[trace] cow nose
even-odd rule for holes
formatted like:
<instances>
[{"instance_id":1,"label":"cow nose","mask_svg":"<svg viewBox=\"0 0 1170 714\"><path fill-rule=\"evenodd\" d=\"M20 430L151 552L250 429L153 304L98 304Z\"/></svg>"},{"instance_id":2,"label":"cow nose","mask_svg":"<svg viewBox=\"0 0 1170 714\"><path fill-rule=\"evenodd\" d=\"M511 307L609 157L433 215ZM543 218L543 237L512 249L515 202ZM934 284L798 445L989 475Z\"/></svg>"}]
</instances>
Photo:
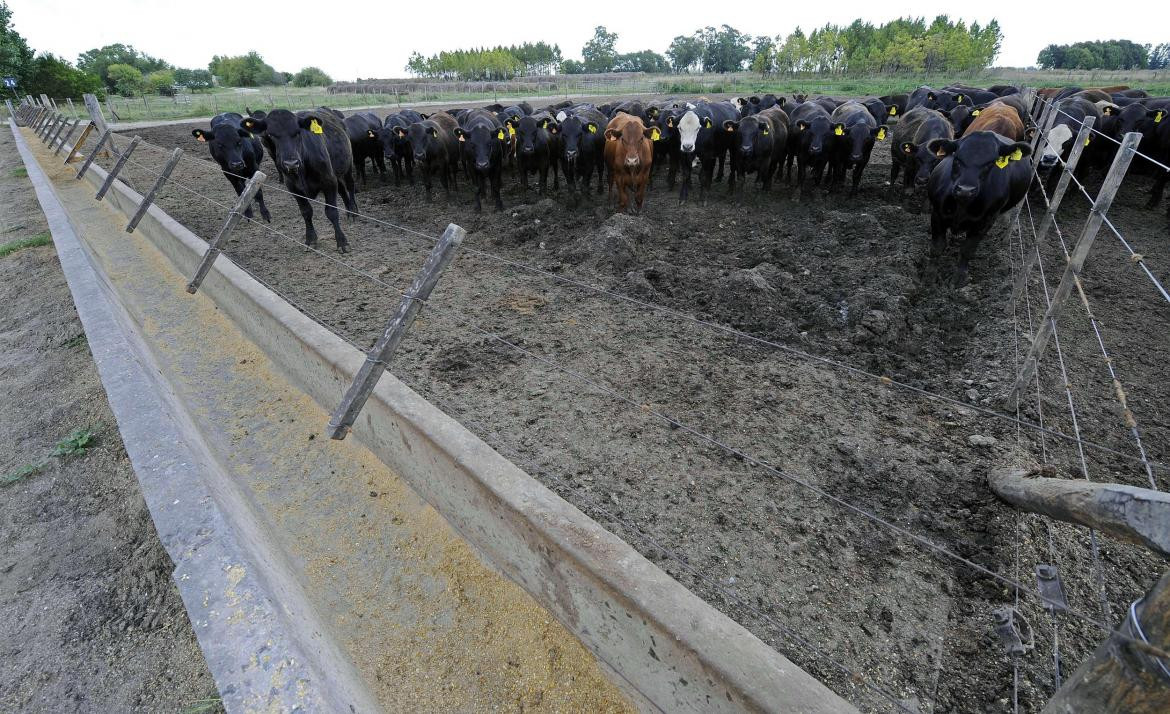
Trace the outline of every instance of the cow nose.
<instances>
[{"instance_id":1,"label":"cow nose","mask_svg":"<svg viewBox=\"0 0 1170 714\"><path fill-rule=\"evenodd\" d=\"M1050 154L1045 154L1041 159L1040 163L1041 167L1046 168L1051 168L1057 161L1057 156Z\"/></svg>"},{"instance_id":2,"label":"cow nose","mask_svg":"<svg viewBox=\"0 0 1170 714\"><path fill-rule=\"evenodd\" d=\"M490 163L486 161L477 161L476 165L476 169L482 171L489 169Z\"/></svg>"},{"instance_id":3,"label":"cow nose","mask_svg":"<svg viewBox=\"0 0 1170 714\"><path fill-rule=\"evenodd\" d=\"M244 162L241 161L237 162L232 162L230 165L230 169L237 172L242 171L245 167Z\"/></svg>"},{"instance_id":4,"label":"cow nose","mask_svg":"<svg viewBox=\"0 0 1170 714\"><path fill-rule=\"evenodd\" d=\"M751 155L753 151L753 147L749 145L744 145L746 146L741 146L741 153L744 155Z\"/></svg>"},{"instance_id":5,"label":"cow nose","mask_svg":"<svg viewBox=\"0 0 1170 714\"><path fill-rule=\"evenodd\" d=\"M822 151L822 146L818 144L813 144L810 148L810 153L814 154L818 154Z\"/></svg>"},{"instance_id":6,"label":"cow nose","mask_svg":"<svg viewBox=\"0 0 1170 714\"><path fill-rule=\"evenodd\" d=\"M534 147L529 145L530 146L526 146L522 147L523 154L524 153L533 153L534 151Z\"/></svg>"},{"instance_id":7,"label":"cow nose","mask_svg":"<svg viewBox=\"0 0 1170 714\"><path fill-rule=\"evenodd\" d=\"M956 184L953 190L954 196L961 199L969 199L973 197L977 194L978 188L977 186L965 186L960 184Z\"/></svg>"},{"instance_id":8,"label":"cow nose","mask_svg":"<svg viewBox=\"0 0 1170 714\"><path fill-rule=\"evenodd\" d=\"M924 187L928 183L929 177L922 175L917 175L914 181L915 185L919 187Z\"/></svg>"},{"instance_id":9,"label":"cow nose","mask_svg":"<svg viewBox=\"0 0 1170 714\"><path fill-rule=\"evenodd\" d=\"M422 162L425 158L425 152L415 152L414 155L414 160Z\"/></svg>"},{"instance_id":10,"label":"cow nose","mask_svg":"<svg viewBox=\"0 0 1170 714\"><path fill-rule=\"evenodd\" d=\"M681 146L681 151L684 153L692 153L695 148L693 144L685 144Z\"/></svg>"},{"instance_id":11,"label":"cow nose","mask_svg":"<svg viewBox=\"0 0 1170 714\"><path fill-rule=\"evenodd\" d=\"M291 172L295 172L299 170L301 164L300 160L285 160L282 162L285 170Z\"/></svg>"},{"instance_id":12,"label":"cow nose","mask_svg":"<svg viewBox=\"0 0 1170 714\"><path fill-rule=\"evenodd\" d=\"M855 162L860 162L863 158L861 154L852 154L850 157L850 161Z\"/></svg>"},{"instance_id":13,"label":"cow nose","mask_svg":"<svg viewBox=\"0 0 1170 714\"><path fill-rule=\"evenodd\" d=\"M637 156L627 157L625 161L627 166L637 166L640 162Z\"/></svg>"},{"instance_id":14,"label":"cow nose","mask_svg":"<svg viewBox=\"0 0 1170 714\"><path fill-rule=\"evenodd\" d=\"M575 150L566 150L566 158L571 159L569 160L576 158L579 152Z\"/></svg>"}]
</instances>

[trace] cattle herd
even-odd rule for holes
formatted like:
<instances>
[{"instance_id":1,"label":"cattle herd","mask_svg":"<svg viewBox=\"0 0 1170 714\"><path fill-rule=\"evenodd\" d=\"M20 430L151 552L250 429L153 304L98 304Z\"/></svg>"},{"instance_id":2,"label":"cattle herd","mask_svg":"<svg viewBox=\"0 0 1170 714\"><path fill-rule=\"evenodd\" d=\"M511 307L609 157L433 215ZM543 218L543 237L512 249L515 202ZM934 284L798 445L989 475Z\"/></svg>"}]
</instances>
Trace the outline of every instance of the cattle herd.
<instances>
[{"instance_id":1,"label":"cattle herd","mask_svg":"<svg viewBox=\"0 0 1170 714\"><path fill-rule=\"evenodd\" d=\"M699 200L705 201L713 183L725 179L731 194L752 175L763 191L769 191L775 175L793 181L802 195L818 185L828 192L840 190L851 171L849 196L856 192L875 145L888 144L892 159L889 183L899 192L923 192L931 205L931 265L936 266L950 232L963 235L953 282L963 285L974 250L998 217L1021 201L1031 185L1033 161L1023 161L1031 152L1040 101L1060 101L1062 110L1048 131L1037 166L1055 180L1058 157L1066 158L1085 117L1094 116L1097 130L1116 139L1133 130L1144 135L1138 151L1170 164L1170 98L1150 98L1146 92L1126 87L1041 89L1030 107L1015 86L999 85L986 88L953 85L940 89L920 87L910 93L863 99L763 95L724 101L679 98L599 104L560 102L536 110L528 102L435 112L399 111L381 120L369 111L348 116L323 106L315 110L227 113L212 118L210 129L194 129L194 137L205 144L239 195L267 152L281 182L296 198L305 223L307 245L317 242L311 200L321 196L341 253L348 248L339 220L338 195L351 215L357 211L357 180L365 184L367 159L382 180L414 184L418 174L429 202L435 176L449 196L460 174L473 186L477 212L489 188L496 211L504 208L500 194L504 171L509 168L526 191L533 176L540 194L559 189L562 175L573 203L590 194L595 173L597 193L616 190L618 210L641 210L654 171L665 172L669 191L678 186L680 203L688 200L694 170L698 173ZM1077 169L1080 175L1110 162L1118 144L1098 138L1087 145ZM1156 175L1149 206L1159 203L1168 173L1149 165ZM263 219L271 220L261 192L254 199Z\"/></svg>"}]
</instances>

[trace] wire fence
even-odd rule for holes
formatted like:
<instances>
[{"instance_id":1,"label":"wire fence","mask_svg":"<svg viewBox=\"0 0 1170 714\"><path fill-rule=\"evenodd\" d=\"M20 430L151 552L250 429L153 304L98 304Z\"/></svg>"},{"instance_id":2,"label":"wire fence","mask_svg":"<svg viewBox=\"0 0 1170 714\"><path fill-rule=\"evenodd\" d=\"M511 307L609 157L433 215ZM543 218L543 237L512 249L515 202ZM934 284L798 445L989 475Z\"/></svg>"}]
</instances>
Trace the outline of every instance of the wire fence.
<instances>
[{"instance_id":1,"label":"wire fence","mask_svg":"<svg viewBox=\"0 0 1170 714\"><path fill-rule=\"evenodd\" d=\"M1086 449L1143 464L1152 487L1156 488L1155 467L1165 466L1147 457L1135 419L1130 428L1139 453L1133 454L1084 439L1056 325L1053 320L1054 347L1063 383L1073 433L1065 433L1045 426L1039 372L1036 377L1036 423L1022 418L1018 396L1014 415L961 401L835 360L762 338L664 306L634 298L587 281L558 274L492 252L468 246L463 250L502 267L519 270L548 281L638 309L648 321L662 314L729 338L779 351L791 357L830 368L936 402L969 408L984 417L1014 424L1018 440L1027 432L1039 438L1042 457L1047 460L1047 437L1068 443L1077 450L1083 477L1089 479ZM834 506L849 517L859 519L916 545L936 558L958 564L973 573L1010 588L1018 608L1021 593L1038 606L1050 605L1036 589L1020 582L1020 518L1016 520L1014 554L1011 577L964 556L869 509L816 484L809 476L783 469L684 420L671 415L613 387L605 379L570 366L475 323L456 310L429 304L426 311L441 315L458 330L488 340L562 375L566 380L598 392L705 445L803 489ZM867 678L864 674L824 653L809 641L779 623L774 623L789 639L900 710L908 710L901 698ZM1091 534L1094 577L1098 585L1100 616L1070 609L1067 615L1106 633L1123 635L1114 631L1095 532ZM311 246L255 219L248 218L249 222L284 242L309 250L381 289L402 293L400 289L359 266ZM1077 291L1093 328L1123 409L1130 414L1112 361L1078 278ZM354 216L391 229L410 240L431 247L437 238L429 233L355 211ZM702 580L703 574L690 565L688 559L667 549L637 525L624 523L627 529ZM231 207L182 182L172 180L169 184L224 211ZM1057 687L1061 682L1059 629L1053 620L1053 681ZM1034 245L1046 306L1052 307L1039 243ZM328 327L327 323L249 271L260 282L314 320ZM211 162L185 156L183 161L213 175L221 171ZM477 432L494 436L494 445L519 457L495 431L478 426ZM745 611L754 608L715 582L714 587ZM1018 709L1019 661L1013 661L1013 706ZM1022 226L1017 215L1015 226L1022 267L1025 250ZM1037 235L1029 198L1024 201L1034 241ZM150 174L160 173L132 157L126 162ZM464 405L453 404L453 409L462 420L474 411ZM1051 558L1057 560L1050 524L1045 521ZM1030 287L1026 301L1029 329L1034 321ZM441 397L418 385L435 402L451 402L451 397ZM1058 224L1055 229L1066 257L1070 254ZM282 187L269 184L263 187L304 199ZM1130 246L1111 223L1107 224L1125 247ZM334 328L329 329L357 349L362 349ZM170 151L144 142L145 146L168 155ZM1019 346L1017 325L1015 349L1018 363ZM599 512L607 511L602 504L592 503Z\"/></svg>"}]
</instances>

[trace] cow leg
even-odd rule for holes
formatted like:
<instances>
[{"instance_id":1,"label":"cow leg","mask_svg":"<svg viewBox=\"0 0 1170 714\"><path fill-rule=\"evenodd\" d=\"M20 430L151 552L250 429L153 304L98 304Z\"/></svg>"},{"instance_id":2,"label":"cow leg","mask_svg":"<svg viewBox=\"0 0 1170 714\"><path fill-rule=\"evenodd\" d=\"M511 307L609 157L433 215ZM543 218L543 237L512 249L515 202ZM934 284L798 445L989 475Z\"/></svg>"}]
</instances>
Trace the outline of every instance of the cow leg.
<instances>
[{"instance_id":1,"label":"cow leg","mask_svg":"<svg viewBox=\"0 0 1170 714\"><path fill-rule=\"evenodd\" d=\"M432 167L425 163L420 166L420 171L422 175L427 203L433 201L432 192L432 183L431 179Z\"/></svg>"},{"instance_id":2,"label":"cow leg","mask_svg":"<svg viewBox=\"0 0 1170 714\"><path fill-rule=\"evenodd\" d=\"M440 175L440 182L444 190L446 199L450 199L450 195L451 183L454 179L453 172L448 165L444 164L442 167Z\"/></svg>"},{"instance_id":3,"label":"cow leg","mask_svg":"<svg viewBox=\"0 0 1170 714\"><path fill-rule=\"evenodd\" d=\"M640 180L635 178L635 182L636 195L635 193L637 212L641 213L646 193L649 183L650 170L646 170Z\"/></svg>"},{"instance_id":4,"label":"cow leg","mask_svg":"<svg viewBox=\"0 0 1170 714\"><path fill-rule=\"evenodd\" d=\"M485 178L482 173L477 172L475 175L475 211L478 213L482 211L482 199L485 189Z\"/></svg>"},{"instance_id":5,"label":"cow leg","mask_svg":"<svg viewBox=\"0 0 1170 714\"><path fill-rule=\"evenodd\" d=\"M522 190L525 195L529 191L528 178L528 173L526 169L522 167L518 167L520 182Z\"/></svg>"},{"instance_id":6,"label":"cow leg","mask_svg":"<svg viewBox=\"0 0 1170 714\"><path fill-rule=\"evenodd\" d=\"M900 170L902 167L898 160L894 160L891 164L890 177L889 182L892 188L895 186ZM908 170L906 175L909 175Z\"/></svg>"},{"instance_id":7,"label":"cow leg","mask_svg":"<svg viewBox=\"0 0 1170 714\"><path fill-rule=\"evenodd\" d=\"M1167 181L1170 176L1170 172L1158 170L1154 168L1158 171L1152 186L1150 197L1145 207L1151 209L1156 208L1162 198Z\"/></svg>"},{"instance_id":8,"label":"cow leg","mask_svg":"<svg viewBox=\"0 0 1170 714\"><path fill-rule=\"evenodd\" d=\"M224 174L232 186L237 196L241 195L246 185L246 181L237 175L224 172ZM250 203L245 209L243 214L245 218L251 219L253 215Z\"/></svg>"},{"instance_id":9,"label":"cow leg","mask_svg":"<svg viewBox=\"0 0 1170 714\"><path fill-rule=\"evenodd\" d=\"M315 246L318 240L318 237L313 224L313 212L312 203L306 198L302 196L294 194L295 199L305 224L305 243L309 246Z\"/></svg>"},{"instance_id":10,"label":"cow leg","mask_svg":"<svg viewBox=\"0 0 1170 714\"><path fill-rule=\"evenodd\" d=\"M960 246L960 255L958 264L953 279L953 287L958 288L962 287L968 282L969 264L983 236L984 230L968 231L965 239Z\"/></svg>"},{"instance_id":11,"label":"cow leg","mask_svg":"<svg viewBox=\"0 0 1170 714\"><path fill-rule=\"evenodd\" d=\"M387 169L385 163L384 158L380 152L373 154L372 159L375 164L379 174L381 182L385 183L387 179Z\"/></svg>"},{"instance_id":12,"label":"cow leg","mask_svg":"<svg viewBox=\"0 0 1170 714\"><path fill-rule=\"evenodd\" d=\"M932 211L931 218L931 241L929 261L926 272L928 276L934 276L946 245L947 228L945 223L942 219L936 212Z\"/></svg>"},{"instance_id":13,"label":"cow leg","mask_svg":"<svg viewBox=\"0 0 1170 714\"><path fill-rule=\"evenodd\" d=\"M492 194L494 201L496 211L502 211L504 207L501 199L502 167L498 167L492 173L490 178Z\"/></svg>"},{"instance_id":14,"label":"cow leg","mask_svg":"<svg viewBox=\"0 0 1170 714\"><path fill-rule=\"evenodd\" d=\"M550 161L550 168L553 175L553 191L559 191L559 184L558 163L555 161Z\"/></svg>"},{"instance_id":15,"label":"cow leg","mask_svg":"<svg viewBox=\"0 0 1170 714\"><path fill-rule=\"evenodd\" d=\"M340 215L337 207L338 185L324 185L323 190L326 204L324 210L326 216L334 228L337 247L338 252L343 253L348 252L348 245L346 237L343 232L340 225ZM342 187L342 193L346 189Z\"/></svg>"},{"instance_id":16,"label":"cow leg","mask_svg":"<svg viewBox=\"0 0 1170 714\"><path fill-rule=\"evenodd\" d=\"M718 157L718 171L714 178L714 182L720 182L723 180L725 167L726 152L721 152Z\"/></svg>"},{"instance_id":17,"label":"cow leg","mask_svg":"<svg viewBox=\"0 0 1170 714\"><path fill-rule=\"evenodd\" d=\"M548 166L546 165L538 169L538 192L540 196L544 196L547 192L548 172Z\"/></svg>"},{"instance_id":18,"label":"cow leg","mask_svg":"<svg viewBox=\"0 0 1170 714\"><path fill-rule=\"evenodd\" d=\"M411 185L415 184L414 174L413 170L414 166L414 162L413 155L408 154L404 157L403 161L405 169L405 173L408 181Z\"/></svg>"},{"instance_id":19,"label":"cow leg","mask_svg":"<svg viewBox=\"0 0 1170 714\"><path fill-rule=\"evenodd\" d=\"M358 212L358 207L356 201L356 182L352 170L340 178L340 186L343 202L347 210L348 219L351 223L357 220Z\"/></svg>"},{"instance_id":20,"label":"cow leg","mask_svg":"<svg viewBox=\"0 0 1170 714\"><path fill-rule=\"evenodd\" d=\"M857 194L863 171L866 165L865 163L859 163L854 168L852 178L852 185L850 195L851 198Z\"/></svg>"},{"instance_id":21,"label":"cow leg","mask_svg":"<svg viewBox=\"0 0 1170 714\"><path fill-rule=\"evenodd\" d=\"M605 163L603 159L598 159L596 164L597 182L597 189L596 193L599 195L603 193L603 179L605 172Z\"/></svg>"},{"instance_id":22,"label":"cow leg","mask_svg":"<svg viewBox=\"0 0 1170 714\"><path fill-rule=\"evenodd\" d=\"M400 160L396 157L391 157L391 165L394 176L394 183L396 187L400 186L402 177L402 168Z\"/></svg>"}]
</instances>

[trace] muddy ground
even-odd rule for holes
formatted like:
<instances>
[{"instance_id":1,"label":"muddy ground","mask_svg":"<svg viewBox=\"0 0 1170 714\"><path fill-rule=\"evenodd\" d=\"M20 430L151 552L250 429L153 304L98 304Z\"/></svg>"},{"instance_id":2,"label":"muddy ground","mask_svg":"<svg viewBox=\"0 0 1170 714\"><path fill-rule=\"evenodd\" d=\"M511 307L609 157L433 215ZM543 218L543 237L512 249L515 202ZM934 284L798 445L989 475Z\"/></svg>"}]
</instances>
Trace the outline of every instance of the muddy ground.
<instances>
[{"instance_id":1,"label":"muddy ground","mask_svg":"<svg viewBox=\"0 0 1170 714\"><path fill-rule=\"evenodd\" d=\"M0 486L0 692L0 710L8 712L220 712L219 697L171 575L173 566L158 537L121 441L55 251L50 245L25 249L0 258L0 440L0 476L7 477L30 465L45 463L40 471ZM0 131L0 244L45 233L48 229L10 131ZM83 454L51 458L56 443L78 428L94 432L94 440Z\"/></svg>"},{"instance_id":2,"label":"muddy ground","mask_svg":"<svg viewBox=\"0 0 1170 714\"><path fill-rule=\"evenodd\" d=\"M890 193L888 144L879 144L856 199L814 194L802 200L783 182L764 195L754 185L732 199L720 183L708 203L680 205L659 174L640 216L621 215L601 196L575 206L564 189L542 198L505 175L504 212L473 213L468 184L427 204L420 188L372 182L357 196L364 214L423 234L363 220L345 226L353 253L338 257L319 206L316 219L324 255L301 248L302 221L291 197L269 186L272 225L243 224L225 253L334 331L364 348L374 340L438 233L451 221L468 229L466 244L394 361L393 372L717 607L866 710L1003 711L1013 708L1012 666L995 639L991 612L1017 600L1013 588L813 492L829 493L1022 585L1019 609L1035 629L1035 649L1020 659L1019 708L1037 711L1054 690L1053 627L1065 678L1104 634L1072 614L1053 620L1032 598L1036 562L1059 562L1074 611L1117 625L1125 607L1154 581L1165 565L1142 551L1102 537L1097 572L1087 531L1022 515L999 504L984 483L991 467L1048 460L1066 477L1149 485L1083 309L1075 302L1060 320L1061 344L1082 437L1117 453L1086 445L1084 471L1074 443L982 412L1015 413L1004 397L1043 300L1038 277L1015 315L1004 312L1021 246L1003 224L980 247L969 286L958 291L923 278L929 215ZM1170 453L1170 425L1162 366L1169 343L1168 307L1111 236L1103 233L1085 271L1085 285L1160 485ZM223 219L234 194L186 125L136 130L147 141L126 175L143 192L174 145L189 153L158 202L198 234L210 237ZM1149 178L1136 175L1123 188L1110 216L1164 281L1170 261L1157 249L1167 233L1164 213L1143 209ZM1021 405L1023 418L1071 434L1068 402L1054 352L1041 365L1039 402L1033 387ZM501 257L680 312L681 318L502 263ZM1072 238L1087 214L1084 200L1071 195L1059 223ZM941 401L808 356L815 355L962 402ZM1056 287L1058 243L1043 246L1049 291ZM687 317L737 329L771 345L733 336ZM660 413L720 442L720 446L661 420ZM1033 249L1026 210L1023 248Z\"/></svg>"}]
</instances>

